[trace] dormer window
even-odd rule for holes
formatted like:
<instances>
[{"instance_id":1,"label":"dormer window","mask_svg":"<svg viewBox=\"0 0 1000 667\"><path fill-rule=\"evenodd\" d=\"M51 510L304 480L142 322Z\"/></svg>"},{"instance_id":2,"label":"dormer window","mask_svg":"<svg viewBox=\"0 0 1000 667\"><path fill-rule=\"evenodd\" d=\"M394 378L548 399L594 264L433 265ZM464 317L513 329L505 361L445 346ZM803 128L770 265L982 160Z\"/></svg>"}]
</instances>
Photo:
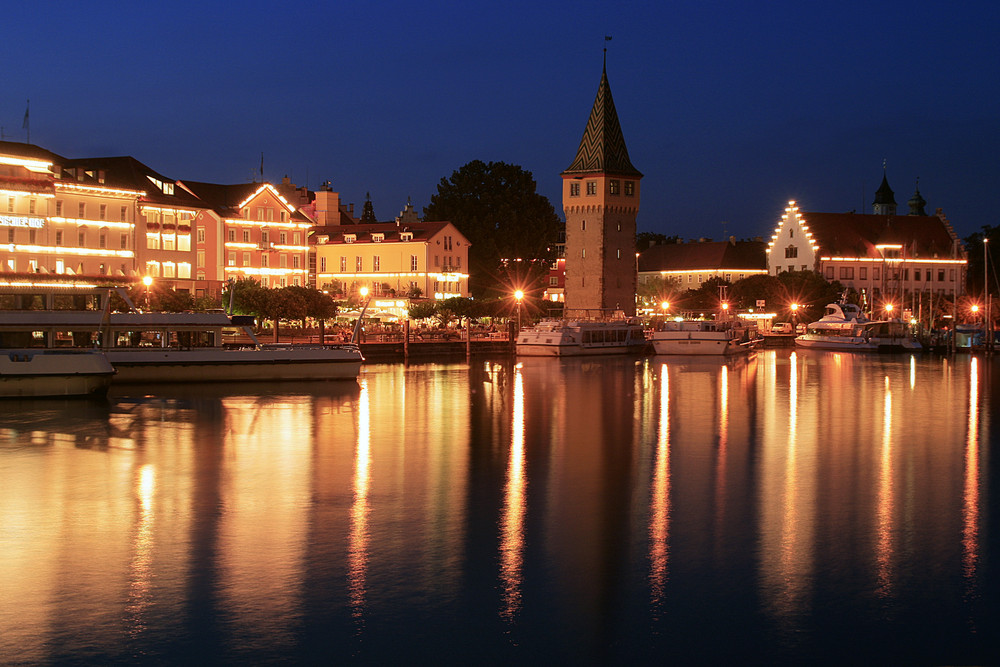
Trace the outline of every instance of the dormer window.
<instances>
[{"instance_id":1,"label":"dormer window","mask_svg":"<svg viewBox=\"0 0 1000 667\"><path fill-rule=\"evenodd\" d=\"M372 241L378 243L383 241L384 239L384 233L373 233L372 236Z\"/></svg>"},{"instance_id":2,"label":"dormer window","mask_svg":"<svg viewBox=\"0 0 1000 667\"><path fill-rule=\"evenodd\" d=\"M412 232L401 232L400 235L400 240L403 241L411 241L413 240L413 236Z\"/></svg>"},{"instance_id":3,"label":"dormer window","mask_svg":"<svg viewBox=\"0 0 1000 667\"><path fill-rule=\"evenodd\" d=\"M344 239L345 243L352 243L356 242L357 238L356 234L350 233L352 234L346 234L344 235Z\"/></svg>"}]
</instances>

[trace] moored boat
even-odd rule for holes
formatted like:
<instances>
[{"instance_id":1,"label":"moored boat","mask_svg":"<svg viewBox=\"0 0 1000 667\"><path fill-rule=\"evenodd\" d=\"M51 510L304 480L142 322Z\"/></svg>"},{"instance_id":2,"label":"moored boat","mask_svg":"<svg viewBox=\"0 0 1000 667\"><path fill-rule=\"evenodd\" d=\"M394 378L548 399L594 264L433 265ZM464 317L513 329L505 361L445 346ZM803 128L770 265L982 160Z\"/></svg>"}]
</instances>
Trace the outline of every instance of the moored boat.
<instances>
[{"instance_id":1,"label":"moored boat","mask_svg":"<svg viewBox=\"0 0 1000 667\"><path fill-rule=\"evenodd\" d=\"M905 323L899 320L869 320L856 304L844 303L831 303L826 306L824 316L819 320L807 325L806 332L795 339L795 345L800 348L864 352L922 351L922 345L908 332Z\"/></svg>"},{"instance_id":2,"label":"moored boat","mask_svg":"<svg viewBox=\"0 0 1000 667\"><path fill-rule=\"evenodd\" d=\"M258 341L247 324L222 312L186 313L143 313L132 307L129 312L109 312L110 289L98 288L87 294L76 291L63 301L63 307L52 307L58 300L34 287L30 309L7 309L0 323L0 346L23 347L37 350L72 351L95 348L103 353L116 371L115 382L271 381L317 379L357 379L363 359L359 346L353 343L329 345L294 345L264 344Z\"/></svg>"},{"instance_id":3,"label":"moored boat","mask_svg":"<svg viewBox=\"0 0 1000 667\"><path fill-rule=\"evenodd\" d=\"M519 332L516 344L516 355L521 356L572 356L639 353L645 350L647 343L641 323L634 318L620 318L605 320L566 320L556 319L544 320Z\"/></svg>"},{"instance_id":4,"label":"moored boat","mask_svg":"<svg viewBox=\"0 0 1000 667\"><path fill-rule=\"evenodd\" d=\"M650 339L655 355L666 355L730 356L748 353L756 347L761 340L753 329L742 325L736 320L677 319L665 321L651 334Z\"/></svg>"},{"instance_id":5,"label":"moored boat","mask_svg":"<svg viewBox=\"0 0 1000 667\"><path fill-rule=\"evenodd\" d=\"M27 349L0 349L0 398L26 398L92 396L103 395L107 390L115 374L115 370L104 354L96 350L54 350L25 348Z\"/></svg>"}]
</instances>

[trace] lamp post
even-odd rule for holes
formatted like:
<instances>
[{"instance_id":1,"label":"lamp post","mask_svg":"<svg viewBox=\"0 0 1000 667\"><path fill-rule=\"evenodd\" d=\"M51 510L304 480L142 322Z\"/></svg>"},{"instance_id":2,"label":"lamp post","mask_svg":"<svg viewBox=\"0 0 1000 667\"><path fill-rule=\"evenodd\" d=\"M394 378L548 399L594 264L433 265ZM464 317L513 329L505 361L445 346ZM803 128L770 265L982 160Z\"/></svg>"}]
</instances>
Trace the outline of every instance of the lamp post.
<instances>
[{"instance_id":1,"label":"lamp post","mask_svg":"<svg viewBox=\"0 0 1000 667\"><path fill-rule=\"evenodd\" d=\"M518 331L519 332L521 328L521 306L522 300L524 296L524 292L519 289L514 292L514 296L516 300L517 307L517 311Z\"/></svg>"},{"instance_id":2,"label":"lamp post","mask_svg":"<svg viewBox=\"0 0 1000 667\"><path fill-rule=\"evenodd\" d=\"M670 304L668 301L664 301L660 304L661 310L662 308L664 319L668 314Z\"/></svg>"},{"instance_id":3,"label":"lamp post","mask_svg":"<svg viewBox=\"0 0 1000 667\"><path fill-rule=\"evenodd\" d=\"M359 290L359 294L364 303L357 319L352 337L351 342L356 344L360 342L360 336L362 321L371 298L367 298L369 294L369 290L367 286L362 286Z\"/></svg>"},{"instance_id":4,"label":"lamp post","mask_svg":"<svg viewBox=\"0 0 1000 667\"><path fill-rule=\"evenodd\" d=\"M791 322L793 329L793 331L797 331L797 311L799 307L799 303L790 303L791 317Z\"/></svg>"},{"instance_id":5,"label":"lamp post","mask_svg":"<svg viewBox=\"0 0 1000 667\"><path fill-rule=\"evenodd\" d=\"M143 277L142 281L145 287L145 301L146 311L148 312L150 308L150 288L153 281L152 277L148 275Z\"/></svg>"}]
</instances>

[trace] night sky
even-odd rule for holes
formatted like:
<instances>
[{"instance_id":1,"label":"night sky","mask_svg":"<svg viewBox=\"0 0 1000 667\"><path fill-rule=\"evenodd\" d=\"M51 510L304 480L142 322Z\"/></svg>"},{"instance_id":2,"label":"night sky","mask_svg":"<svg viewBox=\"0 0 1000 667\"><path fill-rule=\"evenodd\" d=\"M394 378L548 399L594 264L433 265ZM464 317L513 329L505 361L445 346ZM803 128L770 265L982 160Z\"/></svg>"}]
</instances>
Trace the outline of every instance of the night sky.
<instances>
[{"instance_id":1,"label":"night sky","mask_svg":"<svg viewBox=\"0 0 1000 667\"><path fill-rule=\"evenodd\" d=\"M902 213L917 181L930 213L942 207L961 237L1000 222L997 199L1000 171L1000 2L512 2L500 3L412 2L235 3L210 1L166 3L7 3L3 10L1 123L5 140L26 141L23 116L30 98L30 141L67 157L131 155L170 178L232 183L257 179L263 152L265 180L279 181L284 175L315 190L325 180L359 211L369 192L379 219L393 219L409 199L422 211L440 180L471 160L504 161L525 167L560 213L560 172L572 162L599 84L605 45L609 80L632 161L643 174L639 230L690 237L769 236L789 198L806 210L868 212L886 160L888 177Z\"/></svg>"}]
</instances>

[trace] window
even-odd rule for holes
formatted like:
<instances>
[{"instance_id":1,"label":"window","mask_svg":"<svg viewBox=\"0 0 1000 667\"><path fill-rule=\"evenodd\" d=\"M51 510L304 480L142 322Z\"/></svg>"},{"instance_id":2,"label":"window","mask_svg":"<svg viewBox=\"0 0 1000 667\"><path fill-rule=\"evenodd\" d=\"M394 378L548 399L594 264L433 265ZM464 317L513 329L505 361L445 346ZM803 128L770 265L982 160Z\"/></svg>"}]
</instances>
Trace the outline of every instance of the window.
<instances>
[{"instance_id":1,"label":"window","mask_svg":"<svg viewBox=\"0 0 1000 667\"><path fill-rule=\"evenodd\" d=\"M266 254L262 254L260 257L261 267L268 267L269 265L269 256Z\"/></svg>"},{"instance_id":2,"label":"window","mask_svg":"<svg viewBox=\"0 0 1000 667\"><path fill-rule=\"evenodd\" d=\"M354 234L346 234L345 233L344 238L345 243L354 243L356 240L356 235ZM281 234L284 235L284 233Z\"/></svg>"},{"instance_id":3,"label":"window","mask_svg":"<svg viewBox=\"0 0 1000 667\"><path fill-rule=\"evenodd\" d=\"M242 233L242 239L243 243L250 243L250 230L243 230Z\"/></svg>"},{"instance_id":4,"label":"window","mask_svg":"<svg viewBox=\"0 0 1000 667\"><path fill-rule=\"evenodd\" d=\"M611 195L619 195L620 191L620 181L617 179L611 179L609 183L609 191Z\"/></svg>"},{"instance_id":5,"label":"window","mask_svg":"<svg viewBox=\"0 0 1000 667\"><path fill-rule=\"evenodd\" d=\"M411 232L401 232L400 235L400 240L404 242L412 241L413 237L413 233Z\"/></svg>"},{"instance_id":6,"label":"window","mask_svg":"<svg viewBox=\"0 0 1000 667\"><path fill-rule=\"evenodd\" d=\"M55 244L61 246L63 243L63 231L61 230L57 230L55 236Z\"/></svg>"},{"instance_id":7,"label":"window","mask_svg":"<svg viewBox=\"0 0 1000 667\"><path fill-rule=\"evenodd\" d=\"M418 270L418 259L417 255L410 255L410 270L414 272Z\"/></svg>"},{"instance_id":8,"label":"window","mask_svg":"<svg viewBox=\"0 0 1000 667\"><path fill-rule=\"evenodd\" d=\"M288 264L287 260L288 258L287 254L283 253L280 256L280 268L287 268Z\"/></svg>"},{"instance_id":9,"label":"window","mask_svg":"<svg viewBox=\"0 0 1000 667\"><path fill-rule=\"evenodd\" d=\"M580 186L579 182L570 182L570 197L580 197Z\"/></svg>"},{"instance_id":10,"label":"window","mask_svg":"<svg viewBox=\"0 0 1000 667\"><path fill-rule=\"evenodd\" d=\"M186 262L181 263L177 264L178 270L177 277L183 279L190 279L191 275L191 267L190 263Z\"/></svg>"},{"instance_id":11,"label":"window","mask_svg":"<svg viewBox=\"0 0 1000 667\"><path fill-rule=\"evenodd\" d=\"M286 210L281 210L280 213L280 221L282 222L286 222L288 218L288 214Z\"/></svg>"},{"instance_id":12,"label":"window","mask_svg":"<svg viewBox=\"0 0 1000 667\"><path fill-rule=\"evenodd\" d=\"M15 232L14 228L9 228L8 231L8 243L14 243L15 239Z\"/></svg>"},{"instance_id":13,"label":"window","mask_svg":"<svg viewBox=\"0 0 1000 667\"><path fill-rule=\"evenodd\" d=\"M227 237L229 242L235 242L235 229L229 229L228 232Z\"/></svg>"},{"instance_id":14,"label":"window","mask_svg":"<svg viewBox=\"0 0 1000 667\"><path fill-rule=\"evenodd\" d=\"M13 197L8 197L7 213L8 212L14 212L14 201L15 201ZM58 209L58 205L62 202L57 202L57 207Z\"/></svg>"},{"instance_id":15,"label":"window","mask_svg":"<svg viewBox=\"0 0 1000 667\"><path fill-rule=\"evenodd\" d=\"M322 272L326 272L326 263L327 265L326 257L320 257L320 266L319 270Z\"/></svg>"},{"instance_id":16,"label":"window","mask_svg":"<svg viewBox=\"0 0 1000 667\"><path fill-rule=\"evenodd\" d=\"M785 258L797 258L797 246L790 245L785 248Z\"/></svg>"},{"instance_id":17,"label":"window","mask_svg":"<svg viewBox=\"0 0 1000 667\"><path fill-rule=\"evenodd\" d=\"M300 268L300 255L296 254L292 256L292 268L296 269Z\"/></svg>"},{"instance_id":18,"label":"window","mask_svg":"<svg viewBox=\"0 0 1000 667\"><path fill-rule=\"evenodd\" d=\"M382 242L384 239L384 233L373 233L372 236L372 241L376 243Z\"/></svg>"},{"instance_id":19,"label":"window","mask_svg":"<svg viewBox=\"0 0 1000 667\"><path fill-rule=\"evenodd\" d=\"M107 229L101 229L99 235L99 248L107 248Z\"/></svg>"},{"instance_id":20,"label":"window","mask_svg":"<svg viewBox=\"0 0 1000 667\"><path fill-rule=\"evenodd\" d=\"M827 280L833 280L834 278L834 267L830 266L832 267L827 267L826 272L826 276Z\"/></svg>"},{"instance_id":21,"label":"window","mask_svg":"<svg viewBox=\"0 0 1000 667\"><path fill-rule=\"evenodd\" d=\"M586 220L582 220L581 223L581 231L586 231Z\"/></svg>"},{"instance_id":22,"label":"window","mask_svg":"<svg viewBox=\"0 0 1000 667\"><path fill-rule=\"evenodd\" d=\"M294 234L293 232L293 244L296 245L301 245L300 234L299 232L295 232Z\"/></svg>"},{"instance_id":23,"label":"window","mask_svg":"<svg viewBox=\"0 0 1000 667\"><path fill-rule=\"evenodd\" d=\"M340 272L343 273L347 271L347 260L346 256L341 256L340 259Z\"/></svg>"},{"instance_id":24,"label":"window","mask_svg":"<svg viewBox=\"0 0 1000 667\"><path fill-rule=\"evenodd\" d=\"M590 180L586 182L586 194L589 196L593 196L597 194L597 182L594 180Z\"/></svg>"},{"instance_id":25,"label":"window","mask_svg":"<svg viewBox=\"0 0 1000 667\"><path fill-rule=\"evenodd\" d=\"M173 234L164 234L162 237L162 249L171 251L175 250L175 242L176 236Z\"/></svg>"},{"instance_id":26,"label":"window","mask_svg":"<svg viewBox=\"0 0 1000 667\"><path fill-rule=\"evenodd\" d=\"M29 231L29 244L35 244L37 240L37 230L32 227Z\"/></svg>"},{"instance_id":27,"label":"window","mask_svg":"<svg viewBox=\"0 0 1000 667\"><path fill-rule=\"evenodd\" d=\"M867 267L859 267L859 279L862 280L867 280Z\"/></svg>"},{"instance_id":28,"label":"window","mask_svg":"<svg viewBox=\"0 0 1000 667\"><path fill-rule=\"evenodd\" d=\"M552 286L558 286L558 277L554 276L550 276L549 279L549 285Z\"/></svg>"},{"instance_id":29,"label":"window","mask_svg":"<svg viewBox=\"0 0 1000 667\"><path fill-rule=\"evenodd\" d=\"M197 268L205 268L205 259L206 255L204 250L197 251L196 264Z\"/></svg>"},{"instance_id":30,"label":"window","mask_svg":"<svg viewBox=\"0 0 1000 667\"><path fill-rule=\"evenodd\" d=\"M873 269L872 276L873 280L878 281L880 278L880 269L877 267L873 267Z\"/></svg>"},{"instance_id":31,"label":"window","mask_svg":"<svg viewBox=\"0 0 1000 667\"><path fill-rule=\"evenodd\" d=\"M236 266L236 252L229 252L227 259L227 265L232 267Z\"/></svg>"},{"instance_id":32,"label":"window","mask_svg":"<svg viewBox=\"0 0 1000 667\"><path fill-rule=\"evenodd\" d=\"M29 214L35 214L36 210L36 200L32 198L33 199L29 199Z\"/></svg>"},{"instance_id":33,"label":"window","mask_svg":"<svg viewBox=\"0 0 1000 667\"><path fill-rule=\"evenodd\" d=\"M206 241L205 229L202 227L197 227L197 242L200 244L204 244Z\"/></svg>"},{"instance_id":34,"label":"window","mask_svg":"<svg viewBox=\"0 0 1000 667\"><path fill-rule=\"evenodd\" d=\"M85 228L81 228L78 232L78 246L82 247L86 247L86 232Z\"/></svg>"},{"instance_id":35,"label":"window","mask_svg":"<svg viewBox=\"0 0 1000 667\"><path fill-rule=\"evenodd\" d=\"M86 205L83 201L78 204L78 218L85 219L86 211Z\"/></svg>"},{"instance_id":36,"label":"window","mask_svg":"<svg viewBox=\"0 0 1000 667\"><path fill-rule=\"evenodd\" d=\"M261 245L266 248L269 243L269 232L266 230L261 230Z\"/></svg>"},{"instance_id":37,"label":"window","mask_svg":"<svg viewBox=\"0 0 1000 667\"><path fill-rule=\"evenodd\" d=\"M120 221L126 221L127 219L127 206L121 206L120 209Z\"/></svg>"},{"instance_id":38,"label":"window","mask_svg":"<svg viewBox=\"0 0 1000 667\"><path fill-rule=\"evenodd\" d=\"M100 204L99 209L99 216L101 220L107 220L107 204Z\"/></svg>"},{"instance_id":39,"label":"window","mask_svg":"<svg viewBox=\"0 0 1000 667\"><path fill-rule=\"evenodd\" d=\"M624 181L624 192L625 196L634 196L635 188L635 181Z\"/></svg>"},{"instance_id":40,"label":"window","mask_svg":"<svg viewBox=\"0 0 1000 667\"><path fill-rule=\"evenodd\" d=\"M58 217L61 217L63 213L63 201L61 200L57 200L56 203L56 211L55 215Z\"/></svg>"},{"instance_id":41,"label":"window","mask_svg":"<svg viewBox=\"0 0 1000 667\"><path fill-rule=\"evenodd\" d=\"M840 280L853 280L854 276L854 267L840 267Z\"/></svg>"},{"instance_id":42,"label":"window","mask_svg":"<svg viewBox=\"0 0 1000 667\"><path fill-rule=\"evenodd\" d=\"M373 271L380 271L380 257L376 255L376 256L373 257Z\"/></svg>"},{"instance_id":43,"label":"window","mask_svg":"<svg viewBox=\"0 0 1000 667\"><path fill-rule=\"evenodd\" d=\"M921 270L919 269L914 269L914 281L917 282L921 281Z\"/></svg>"},{"instance_id":44,"label":"window","mask_svg":"<svg viewBox=\"0 0 1000 667\"><path fill-rule=\"evenodd\" d=\"M363 269L363 258L360 256L356 256L356 261L355 265L356 265L355 271L360 273Z\"/></svg>"},{"instance_id":45,"label":"window","mask_svg":"<svg viewBox=\"0 0 1000 667\"><path fill-rule=\"evenodd\" d=\"M287 244L287 236L286 232L283 231L279 233L279 242L282 246L283 245Z\"/></svg>"},{"instance_id":46,"label":"window","mask_svg":"<svg viewBox=\"0 0 1000 667\"><path fill-rule=\"evenodd\" d=\"M251 258L249 252L243 252L242 255L242 266L247 267L251 265Z\"/></svg>"}]
</instances>

